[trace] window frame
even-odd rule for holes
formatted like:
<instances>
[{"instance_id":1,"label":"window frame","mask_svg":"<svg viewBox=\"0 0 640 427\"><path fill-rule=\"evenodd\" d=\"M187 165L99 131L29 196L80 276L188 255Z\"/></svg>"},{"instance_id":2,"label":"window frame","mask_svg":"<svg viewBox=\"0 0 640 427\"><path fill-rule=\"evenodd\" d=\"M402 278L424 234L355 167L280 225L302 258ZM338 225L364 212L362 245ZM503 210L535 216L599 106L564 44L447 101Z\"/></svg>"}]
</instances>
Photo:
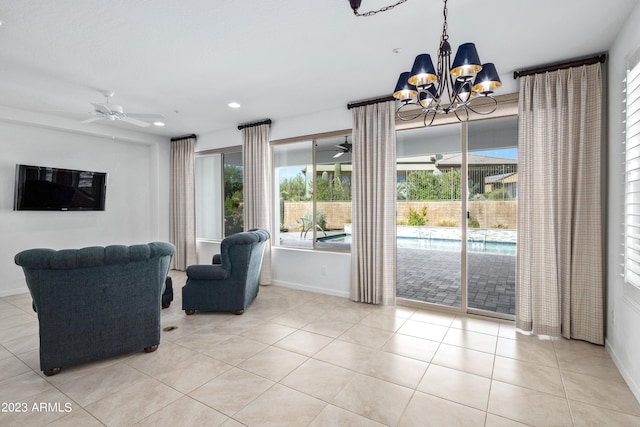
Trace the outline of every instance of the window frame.
<instances>
[{"instance_id":1,"label":"window frame","mask_svg":"<svg viewBox=\"0 0 640 427\"><path fill-rule=\"evenodd\" d=\"M316 163L316 147L319 140L339 137L352 136L352 129L345 129L337 131L313 134L290 138L270 141L272 158L275 158L275 148L294 143L309 142L310 146L312 163L315 171ZM308 247L289 245L284 245L274 239L273 246L280 248L299 250L347 253L351 253L351 246L343 248L323 247L317 245L317 231L316 227L317 209L317 198L316 179L314 179L311 193L312 211L312 223L309 232L313 233L311 242L312 246ZM274 208L279 207L279 182L274 182L273 200ZM279 221L274 220L274 230L279 230L280 226ZM275 159L273 163L275 166Z\"/></svg>"},{"instance_id":2,"label":"window frame","mask_svg":"<svg viewBox=\"0 0 640 427\"><path fill-rule=\"evenodd\" d=\"M196 241L202 241L221 242L226 236L224 220L225 220L225 208L224 204L225 200L225 191L224 187L225 181L224 172L225 158L225 154L235 154L240 153L241 157L243 154L242 145L228 147L197 152L195 154L196 159L210 156L219 155L219 181L216 190L218 198L220 220L217 225L220 238L214 238L198 236L198 231L196 228ZM198 211L196 208L196 225L197 223L197 219Z\"/></svg>"},{"instance_id":3,"label":"window frame","mask_svg":"<svg viewBox=\"0 0 640 427\"><path fill-rule=\"evenodd\" d=\"M624 172L623 244L623 291L625 298L640 311L640 47L635 52L627 57L625 69L625 77L623 81L623 101L624 105L622 116L624 140L623 141L624 147L622 151Z\"/></svg>"}]
</instances>

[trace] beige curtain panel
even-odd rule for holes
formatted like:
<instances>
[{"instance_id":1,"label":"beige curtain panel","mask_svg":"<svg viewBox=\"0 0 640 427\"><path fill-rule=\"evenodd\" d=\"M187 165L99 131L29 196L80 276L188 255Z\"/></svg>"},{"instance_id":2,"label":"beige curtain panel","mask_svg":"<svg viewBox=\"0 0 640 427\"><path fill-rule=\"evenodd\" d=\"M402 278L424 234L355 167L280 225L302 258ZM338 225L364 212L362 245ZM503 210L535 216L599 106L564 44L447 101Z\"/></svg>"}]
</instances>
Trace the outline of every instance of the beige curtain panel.
<instances>
[{"instance_id":1,"label":"beige curtain panel","mask_svg":"<svg viewBox=\"0 0 640 427\"><path fill-rule=\"evenodd\" d=\"M396 137L395 129L394 102L390 101L353 108L352 195L352 235L351 258L351 299L358 302L387 305L395 305L396 279Z\"/></svg>"},{"instance_id":2,"label":"beige curtain panel","mask_svg":"<svg viewBox=\"0 0 640 427\"><path fill-rule=\"evenodd\" d=\"M272 234L273 213L272 204L272 160L269 143L269 123L242 128L243 138L243 182L244 212L244 229L261 228L268 231ZM264 285L271 284L272 277L271 264L271 240L268 241L265 249L260 279L260 284Z\"/></svg>"},{"instance_id":3,"label":"beige curtain panel","mask_svg":"<svg viewBox=\"0 0 640 427\"><path fill-rule=\"evenodd\" d=\"M171 139L171 177L170 200L170 241L175 245L176 249L172 262L171 268L184 271L189 265L197 263L195 227L195 181L194 170L195 156L194 151L195 137Z\"/></svg>"},{"instance_id":4,"label":"beige curtain panel","mask_svg":"<svg viewBox=\"0 0 640 427\"><path fill-rule=\"evenodd\" d=\"M602 81L600 64L596 64L523 77L520 83L519 114L518 231L516 307L516 327L536 334L578 339L604 345L604 292L602 262L603 253L601 238L601 151Z\"/></svg>"}]
</instances>

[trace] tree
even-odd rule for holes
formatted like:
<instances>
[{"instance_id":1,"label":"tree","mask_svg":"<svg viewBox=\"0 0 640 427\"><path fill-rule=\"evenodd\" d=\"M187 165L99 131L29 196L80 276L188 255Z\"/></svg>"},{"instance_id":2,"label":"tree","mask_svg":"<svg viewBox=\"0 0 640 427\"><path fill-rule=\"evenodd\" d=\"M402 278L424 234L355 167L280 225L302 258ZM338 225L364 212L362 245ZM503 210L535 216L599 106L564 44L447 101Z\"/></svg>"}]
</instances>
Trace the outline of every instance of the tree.
<instances>
[{"instance_id":1,"label":"tree","mask_svg":"<svg viewBox=\"0 0 640 427\"><path fill-rule=\"evenodd\" d=\"M334 171L332 175L325 171L320 177L316 179L315 185L316 199L318 201L351 201L351 188L348 178L343 178L341 175L341 165L337 162L334 166Z\"/></svg>"},{"instance_id":2,"label":"tree","mask_svg":"<svg viewBox=\"0 0 640 427\"><path fill-rule=\"evenodd\" d=\"M453 170L444 171L440 173L434 173L427 171L413 171L408 174L405 186L406 188L407 200L459 200L461 196L460 181L461 174L459 169L451 169Z\"/></svg>"},{"instance_id":3,"label":"tree","mask_svg":"<svg viewBox=\"0 0 640 427\"><path fill-rule=\"evenodd\" d=\"M241 166L229 165L225 165L223 170L224 182L224 231L226 236L243 231L243 171Z\"/></svg>"},{"instance_id":4,"label":"tree","mask_svg":"<svg viewBox=\"0 0 640 427\"><path fill-rule=\"evenodd\" d=\"M242 166L228 165L224 165L223 173L224 179L224 191L225 197L230 196L239 191L243 191L243 170Z\"/></svg>"},{"instance_id":5,"label":"tree","mask_svg":"<svg viewBox=\"0 0 640 427\"><path fill-rule=\"evenodd\" d=\"M453 169L440 174L439 177L441 178L440 187L441 190L440 195L440 200L461 200L461 173L460 169Z\"/></svg>"},{"instance_id":6,"label":"tree","mask_svg":"<svg viewBox=\"0 0 640 427\"><path fill-rule=\"evenodd\" d=\"M406 184L407 200L439 200L439 195L438 177L439 176L427 171L412 171L407 176Z\"/></svg>"},{"instance_id":7,"label":"tree","mask_svg":"<svg viewBox=\"0 0 640 427\"><path fill-rule=\"evenodd\" d=\"M308 200L307 193L307 186L305 181L305 177L301 174L297 174L296 176L282 180L280 183L280 190L281 200L288 201L303 201Z\"/></svg>"}]
</instances>

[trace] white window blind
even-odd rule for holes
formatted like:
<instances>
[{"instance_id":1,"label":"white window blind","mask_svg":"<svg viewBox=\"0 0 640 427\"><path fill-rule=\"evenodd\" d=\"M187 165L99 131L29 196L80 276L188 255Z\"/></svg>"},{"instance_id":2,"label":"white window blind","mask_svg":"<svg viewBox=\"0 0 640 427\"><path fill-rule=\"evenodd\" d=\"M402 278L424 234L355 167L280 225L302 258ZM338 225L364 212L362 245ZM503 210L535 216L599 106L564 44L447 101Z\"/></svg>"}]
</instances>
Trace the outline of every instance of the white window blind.
<instances>
[{"instance_id":1,"label":"white window blind","mask_svg":"<svg viewBox=\"0 0 640 427\"><path fill-rule=\"evenodd\" d=\"M639 55L635 54L628 64L625 87L626 97L625 96L626 106L624 118L625 122L625 191L624 270L625 282L640 289L640 66Z\"/></svg>"}]
</instances>

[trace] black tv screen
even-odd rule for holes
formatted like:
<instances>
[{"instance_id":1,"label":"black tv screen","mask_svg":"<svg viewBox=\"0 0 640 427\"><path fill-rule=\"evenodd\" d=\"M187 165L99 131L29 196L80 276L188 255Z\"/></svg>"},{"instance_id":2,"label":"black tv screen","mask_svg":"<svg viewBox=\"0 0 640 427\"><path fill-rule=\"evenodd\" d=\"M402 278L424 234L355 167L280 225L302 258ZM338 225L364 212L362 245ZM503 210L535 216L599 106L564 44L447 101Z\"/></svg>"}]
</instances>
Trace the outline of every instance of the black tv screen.
<instances>
[{"instance_id":1,"label":"black tv screen","mask_svg":"<svg viewBox=\"0 0 640 427\"><path fill-rule=\"evenodd\" d=\"M24 165L18 164L16 168L16 179L14 205L14 210L60 210L64 211L79 210L93 210L104 211L105 204L107 173Z\"/></svg>"}]
</instances>

